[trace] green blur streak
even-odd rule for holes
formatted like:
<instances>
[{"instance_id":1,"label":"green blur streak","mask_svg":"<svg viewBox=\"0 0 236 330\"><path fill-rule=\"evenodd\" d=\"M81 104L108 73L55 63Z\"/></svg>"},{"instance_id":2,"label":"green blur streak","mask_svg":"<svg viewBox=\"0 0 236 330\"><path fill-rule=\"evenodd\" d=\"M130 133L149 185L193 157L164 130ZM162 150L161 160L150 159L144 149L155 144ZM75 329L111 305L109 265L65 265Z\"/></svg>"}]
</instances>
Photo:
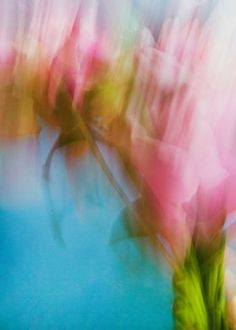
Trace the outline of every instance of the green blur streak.
<instances>
[{"instance_id":1,"label":"green blur streak","mask_svg":"<svg viewBox=\"0 0 236 330\"><path fill-rule=\"evenodd\" d=\"M224 262L225 240L222 234L221 238L216 238L203 247L193 244L189 253L187 256L183 265L176 268L173 278L174 300L174 307L173 311L177 330L224 330L229 329L227 317L227 304L224 283Z\"/></svg>"}]
</instances>

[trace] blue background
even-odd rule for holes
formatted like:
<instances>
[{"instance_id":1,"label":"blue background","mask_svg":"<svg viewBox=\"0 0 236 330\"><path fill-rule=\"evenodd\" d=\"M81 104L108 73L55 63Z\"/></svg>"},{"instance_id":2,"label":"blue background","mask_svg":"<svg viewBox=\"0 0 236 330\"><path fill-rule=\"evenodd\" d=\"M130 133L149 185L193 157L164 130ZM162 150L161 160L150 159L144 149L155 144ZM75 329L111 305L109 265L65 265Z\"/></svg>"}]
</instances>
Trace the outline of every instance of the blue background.
<instances>
[{"instance_id":1,"label":"blue background","mask_svg":"<svg viewBox=\"0 0 236 330\"><path fill-rule=\"evenodd\" d=\"M52 163L49 195L42 177L42 166L54 137L45 130L41 134L38 144L35 139L23 139L15 143L1 143L0 169L1 173L0 192L0 329L51 329L173 329L171 310L172 299L171 288L171 274L161 257L153 253L145 238L128 239L112 242L112 236L119 228L120 213L124 207L91 155L87 154L80 160L69 176L65 168L63 153L57 152ZM136 195L128 186L119 171L119 167L111 150L107 151L103 147L103 152L112 169L116 172L117 179L125 188L131 199ZM59 232L54 224L59 225Z\"/></svg>"}]
</instances>

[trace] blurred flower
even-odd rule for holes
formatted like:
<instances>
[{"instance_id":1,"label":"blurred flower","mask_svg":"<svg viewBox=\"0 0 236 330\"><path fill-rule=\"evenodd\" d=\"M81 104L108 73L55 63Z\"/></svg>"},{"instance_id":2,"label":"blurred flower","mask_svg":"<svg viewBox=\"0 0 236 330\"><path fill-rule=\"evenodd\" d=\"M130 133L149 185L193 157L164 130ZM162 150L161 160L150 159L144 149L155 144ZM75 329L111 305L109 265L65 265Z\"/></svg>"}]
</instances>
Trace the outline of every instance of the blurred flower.
<instances>
[{"instance_id":1,"label":"blurred flower","mask_svg":"<svg viewBox=\"0 0 236 330\"><path fill-rule=\"evenodd\" d=\"M133 160L142 176L156 198L153 202L153 206L156 210L157 228L172 247L173 253L183 255L190 241L192 235L206 241L221 231L228 211L235 209L236 204L229 206L228 191L235 190L235 180L229 180L231 173L222 155L221 144L218 140L219 136L215 130L215 122L216 114L211 115L212 109L212 93L215 81L210 82L210 73L206 66L209 60L208 51L210 45L210 37L197 20L181 22L177 20L167 20L163 27L155 47L142 48L138 57L139 63L138 75L140 87L147 102L142 111L149 111L151 125L146 126L137 111L133 111L133 116L130 121L132 129L130 144ZM227 103L225 98L227 94L221 93L219 98L225 99L225 113ZM229 133L224 129L227 139Z\"/></svg>"}]
</instances>

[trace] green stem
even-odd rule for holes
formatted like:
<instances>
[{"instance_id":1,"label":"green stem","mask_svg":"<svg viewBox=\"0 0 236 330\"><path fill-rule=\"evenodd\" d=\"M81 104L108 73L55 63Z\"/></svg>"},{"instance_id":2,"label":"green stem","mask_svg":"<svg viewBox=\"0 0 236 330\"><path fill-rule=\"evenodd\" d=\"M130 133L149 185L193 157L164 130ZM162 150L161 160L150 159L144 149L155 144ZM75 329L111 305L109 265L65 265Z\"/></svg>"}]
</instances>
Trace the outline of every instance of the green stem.
<instances>
[{"instance_id":1,"label":"green stem","mask_svg":"<svg viewBox=\"0 0 236 330\"><path fill-rule=\"evenodd\" d=\"M200 246L193 243L190 252L186 257L184 263L176 268L173 278L174 298L174 315L176 323L176 329L181 330L224 330L229 329L227 317L227 306L225 289L224 284L224 261L225 241L222 234L220 238L216 238L206 245Z\"/></svg>"}]
</instances>

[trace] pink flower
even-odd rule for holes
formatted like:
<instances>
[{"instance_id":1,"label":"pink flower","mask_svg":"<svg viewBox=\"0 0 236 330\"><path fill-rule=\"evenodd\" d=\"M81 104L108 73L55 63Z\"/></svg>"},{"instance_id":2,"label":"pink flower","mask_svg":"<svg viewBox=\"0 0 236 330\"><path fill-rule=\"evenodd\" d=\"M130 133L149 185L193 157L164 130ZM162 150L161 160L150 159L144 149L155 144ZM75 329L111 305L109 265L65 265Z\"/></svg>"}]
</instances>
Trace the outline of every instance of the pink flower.
<instances>
[{"instance_id":1,"label":"pink flower","mask_svg":"<svg viewBox=\"0 0 236 330\"><path fill-rule=\"evenodd\" d=\"M86 12L86 16L89 20L84 18L80 11L77 12L71 31L65 40L62 46L58 51L53 59L50 72L49 97L53 105L56 93L58 87L61 83L65 84L68 89L75 104L81 106L84 94L106 69L109 64L109 49L107 45L105 36L98 35L96 31L96 8L92 6L89 10L91 12Z\"/></svg>"},{"instance_id":2,"label":"pink flower","mask_svg":"<svg viewBox=\"0 0 236 330\"><path fill-rule=\"evenodd\" d=\"M210 59L209 50L211 46L210 37L196 20L186 24L174 20L165 23L155 48L142 49L139 58L139 77L141 89L146 92L145 96L152 125L147 128L144 136L142 130L136 129L140 123L133 125L132 153L135 164L155 197L153 203L157 216L157 227L161 235L165 237L174 250L185 251L189 235L196 235L202 239L208 239L220 231L223 225L227 212L236 209L236 201L230 200L229 195L236 191L235 170L230 169L226 162L228 155L223 147L224 143L228 144L232 136L224 125L224 121L219 125L217 114L221 114L219 111L215 114L212 106L214 102L213 94L215 83L210 81L211 73L207 68L207 64ZM224 106L223 113L228 111L227 94L221 92L218 98ZM230 110L226 124L235 130L235 122L230 121L234 116ZM221 134L225 135L225 141L221 141ZM232 166L236 169L234 157Z\"/></svg>"},{"instance_id":3,"label":"pink flower","mask_svg":"<svg viewBox=\"0 0 236 330\"><path fill-rule=\"evenodd\" d=\"M162 236L167 240L178 257L182 256L189 242L189 237L192 230L191 225L188 221L183 205L189 201L196 192L198 182L195 174L193 165L191 160L187 153L179 148L161 141L148 139L133 139L132 147L133 151L132 155L135 163L144 180L152 193L151 204L153 206L157 219L157 229Z\"/></svg>"}]
</instances>

